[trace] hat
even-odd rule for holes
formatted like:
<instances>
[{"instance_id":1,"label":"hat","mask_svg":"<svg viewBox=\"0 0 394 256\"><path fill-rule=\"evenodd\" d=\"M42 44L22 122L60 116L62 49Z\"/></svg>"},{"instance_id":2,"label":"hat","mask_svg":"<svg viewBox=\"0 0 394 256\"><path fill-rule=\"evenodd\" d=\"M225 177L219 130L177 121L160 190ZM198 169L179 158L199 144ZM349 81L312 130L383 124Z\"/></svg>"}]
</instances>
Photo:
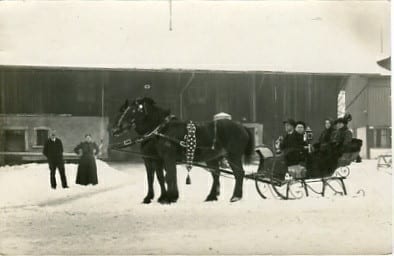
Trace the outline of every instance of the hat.
<instances>
[{"instance_id":1,"label":"hat","mask_svg":"<svg viewBox=\"0 0 394 256\"><path fill-rule=\"evenodd\" d=\"M303 125L304 129L306 129L306 125L305 122L301 121L297 121L295 125L296 126L300 124Z\"/></svg>"},{"instance_id":2,"label":"hat","mask_svg":"<svg viewBox=\"0 0 394 256\"><path fill-rule=\"evenodd\" d=\"M290 118L282 122L285 124L287 123L293 126L294 128L296 126L296 122L292 119Z\"/></svg>"},{"instance_id":3,"label":"hat","mask_svg":"<svg viewBox=\"0 0 394 256\"><path fill-rule=\"evenodd\" d=\"M343 117L341 118L337 118L334 122L334 124L342 123L346 125L348 123L347 120L346 121Z\"/></svg>"},{"instance_id":4,"label":"hat","mask_svg":"<svg viewBox=\"0 0 394 256\"><path fill-rule=\"evenodd\" d=\"M348 113L346 114L342 117L341 118L337 118L334 123L334 124L341 123L345 124L345 125L349 124L347 123L352 120L352 118L351 114Z\"/></svg>"}]
</instances>

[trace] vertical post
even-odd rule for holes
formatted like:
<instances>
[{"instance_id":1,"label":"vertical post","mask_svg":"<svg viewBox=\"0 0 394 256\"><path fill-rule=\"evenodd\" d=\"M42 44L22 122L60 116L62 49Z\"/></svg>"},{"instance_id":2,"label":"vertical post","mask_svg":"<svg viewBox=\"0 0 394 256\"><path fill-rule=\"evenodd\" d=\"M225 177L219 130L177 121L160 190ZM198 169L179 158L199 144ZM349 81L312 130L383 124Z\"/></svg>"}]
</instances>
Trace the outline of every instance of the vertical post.
<instances>
[{"instance_id":1,"label":"vertical post","mask_svg":"<svg viewBox=\"0 0 394 256\"><path fill-rule=\"evenodd\" d=\"M256 74L254 74L256 73L252 74L252 80L250 93L251 93L251 112L251 119L254 124L256 121Z\"/></svg>"},{"instance_id":2,"label":"vertical post","mask_svg":"<svg viewBox=\"0 0 394 256\"><path fill-rule=\"evenodd\" d=\"M108 75L107 71L103 71L103 75L101 77L101 120L100 139L99 145L100 149L100 156L103 158L107 157L107 137L108 133L106 128L105 115L105 85L107 82Z\"/></svg>"}]
</instances>

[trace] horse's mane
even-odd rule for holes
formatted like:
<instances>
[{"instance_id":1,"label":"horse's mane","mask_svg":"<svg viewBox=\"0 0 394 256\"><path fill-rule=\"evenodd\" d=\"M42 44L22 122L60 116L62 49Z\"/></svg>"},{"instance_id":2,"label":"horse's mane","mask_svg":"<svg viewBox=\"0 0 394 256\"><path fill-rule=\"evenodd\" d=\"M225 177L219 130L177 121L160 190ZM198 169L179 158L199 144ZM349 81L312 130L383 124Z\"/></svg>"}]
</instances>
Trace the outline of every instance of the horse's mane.
<instances>
[{"instance_id":1,"label":"horse's mane","mask_svg":"<svg viewBox=\"0 0 394 256\"><path fill-rule=\"evenodd\" d=\"M143 120L137 121L136 124L137 125L136 130L139 134L150 132L163 122L165 118L171 114L171 112L169 109L165 109L157 106L153 103L152 102L148 102L145 106L146 110L146 114Z\"/></svg>"}]
</instances>

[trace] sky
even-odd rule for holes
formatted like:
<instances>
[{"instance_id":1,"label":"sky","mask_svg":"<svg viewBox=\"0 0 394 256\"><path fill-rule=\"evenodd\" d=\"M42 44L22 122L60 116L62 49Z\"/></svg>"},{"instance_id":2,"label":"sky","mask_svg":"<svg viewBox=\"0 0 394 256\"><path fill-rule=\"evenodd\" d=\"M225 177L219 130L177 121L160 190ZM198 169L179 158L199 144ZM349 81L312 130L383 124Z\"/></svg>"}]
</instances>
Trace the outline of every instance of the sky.
<instances>
[{"instance_id":1,"label":"sky","mask_svg":"<svg viewBox=\"0 0 394 256\"><path fill-rule=\"evenodd\" d=\"M189 69L243 71L334 73L386 73L383 69L376 65L376 61L390 55L390 1L242 1L172 1L172 30L170 30L170 5L168 1L57 1L53 2L39 1L1 1L0 6L0 65L124 68L133 69Z\"/></svg>"}]
</instances>

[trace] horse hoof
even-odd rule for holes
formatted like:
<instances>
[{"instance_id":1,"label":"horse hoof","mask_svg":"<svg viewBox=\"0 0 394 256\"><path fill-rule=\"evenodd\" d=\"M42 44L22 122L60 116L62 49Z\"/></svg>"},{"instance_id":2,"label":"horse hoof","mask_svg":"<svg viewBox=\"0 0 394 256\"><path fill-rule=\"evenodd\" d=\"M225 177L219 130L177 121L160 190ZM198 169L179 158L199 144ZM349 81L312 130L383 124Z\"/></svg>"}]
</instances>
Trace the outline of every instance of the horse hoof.
<instances>
[{"instance_id":1,"label":"horse hoof","mask_svg":"<svg viewBox=\"0 0 394 256\"><path fill-rule=\"evenodd\" d=\"M169 201L167 202L172 203L176 203L177 202L177 198L171 198L167 200Z\"/></svg>"},{"instance_id":2,"label":"horse hoof","mask_svg":"<svg viewBox=\"0 0 394 256\"><path fill-rule=\"evenodd\" d=\"M240 198L242 197L232 197L230 200L230 202L236 202L242 199Z\"/></svg>"},{"instance_id":3,"label":"horse hoof","mask_svg":"<svg viewBox=\"0 0 394 256\"><path fill-rule=\"evenodd\" d=\"M164 197L160 197L157 201L161 204L169 204L170 203L168 199Z\"/></svg>"},{"instance_id":4,"label":"horse hoof","mask_svg":"<svg viewBox=\"0 0 394 256\"><path fill-rule=\"evenodd\" d=\"M142 203L145 204L150 204L151 203L151 199L145 198Z\"/></svg>"},{"instance_id":5,"label":"horse hoof","mask_svg":"<svg viewBox=\"0 0 394 256\"><path fill-rule=\"evenodd\" d=\"M205 200L205 202L213 201L217 201L219 199L215 196L216 197L212 196L208 196Z\"/></svg>"},{"instance_id":6,"label":"horse hoof","mask_svg":"<svg viewBox=\"0 0 394 256\"><path fill-rule=\"evenodd\" d=\"M171 203L167 200L162 200L157 202L159 202L159 203L163 205L168 204L169 204Z\"/></svg>"}]
</instances>

